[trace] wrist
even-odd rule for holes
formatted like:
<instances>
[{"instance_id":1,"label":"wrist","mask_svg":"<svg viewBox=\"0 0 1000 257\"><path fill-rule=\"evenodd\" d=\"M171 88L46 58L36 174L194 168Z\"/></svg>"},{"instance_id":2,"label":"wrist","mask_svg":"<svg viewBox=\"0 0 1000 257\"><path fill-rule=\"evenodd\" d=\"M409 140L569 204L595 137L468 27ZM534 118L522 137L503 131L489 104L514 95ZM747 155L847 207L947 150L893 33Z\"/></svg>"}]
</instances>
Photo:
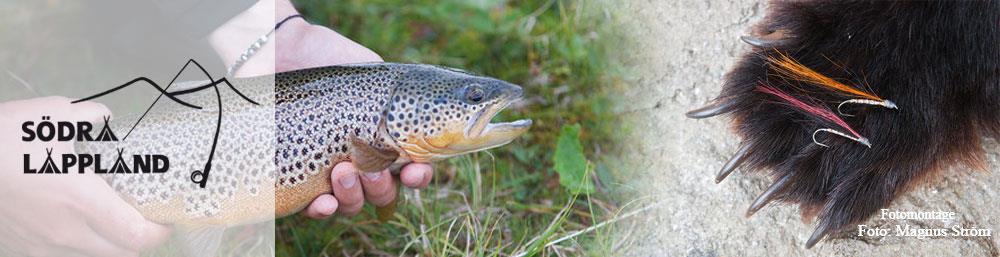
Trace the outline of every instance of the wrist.
<instances>
[{"instance_id":1,"label":"wrist","mask_svg":"<svg viewBox=\"0 0 1000 257\"><path fill-rule=\"evenodd\" d=\"M263 0L258 2L245 11L234 17L212 32L208 37L208 41L224 64L227 69L234 65L236 61L245 50L259 38L268 34L273 29L275 16L279 9L285 12L289 10L280 8L278 3L288 1ZM269 74L273 72L274 54L274 45L266 43L233 75L246 76Z\"/></svg>"}]
</instances>

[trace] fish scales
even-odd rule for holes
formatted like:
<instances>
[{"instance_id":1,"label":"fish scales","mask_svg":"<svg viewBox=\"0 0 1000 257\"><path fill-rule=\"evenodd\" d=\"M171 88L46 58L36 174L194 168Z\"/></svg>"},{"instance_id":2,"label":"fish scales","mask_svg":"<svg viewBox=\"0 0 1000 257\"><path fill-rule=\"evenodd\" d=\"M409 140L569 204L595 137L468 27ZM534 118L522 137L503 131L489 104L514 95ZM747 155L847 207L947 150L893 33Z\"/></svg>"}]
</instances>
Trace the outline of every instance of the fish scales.
<instances>
[{"instance_id":1,"label":"fish scales","mask_svg":"<svg viewBox=\"0 0 1000 257\"><path fill-rule=\"evenodd\" d=\"M276 215L283 216L299 210L312 199L321 194L330 192L330 171L336 163L350 160L349 137L357 137L380 149L393 149L376 133L388 103L395 79L399 72L384 66L372 66L349 69L336 69L304 70L278 74L275 78L278 82L276 90L276 110L277 140L276 159L278 171L276 179Z\"/></svg>"},{"instance_id":2,"label":"fish scales","mask_svg":"<svg viewBox=\"0 0 1000 257\"><path fill-rule=\"evenodd\" d=\"M188 178L191 171L202 169L212 141L218 110L214 92L200 92L182 96L182 100L201 106L203 110L193 110L169 101L161 101L135 129L127 140L115 144L99 143L81 145L79 150L117 157L117 149L124 149L125 154L165 154L170 158L171 171L163 174L110 174L105 176L109 183L148 218L161 223L230 225L248 223L298 212L319 195L331 192L330 173L336 162L351 161L361 167L386 167L415 161L428 162L506 144L527 130L530 120L490 124L491 117L522 96L520 87L499 80L441 67L417 64L374 63L368 64L322 67L281 73L271 76L231 80L237 89L261 105L248 103L234 93L220 90L223 106L222 126L215 158L206 188L200 188ZM116 119L116 134L124 133L125 126L117 124L132 124L135 117ZM103 166L110 167L115 160L102 159ZM273 196L267 189L274 186Z\"/></svg>"}]
</instances>

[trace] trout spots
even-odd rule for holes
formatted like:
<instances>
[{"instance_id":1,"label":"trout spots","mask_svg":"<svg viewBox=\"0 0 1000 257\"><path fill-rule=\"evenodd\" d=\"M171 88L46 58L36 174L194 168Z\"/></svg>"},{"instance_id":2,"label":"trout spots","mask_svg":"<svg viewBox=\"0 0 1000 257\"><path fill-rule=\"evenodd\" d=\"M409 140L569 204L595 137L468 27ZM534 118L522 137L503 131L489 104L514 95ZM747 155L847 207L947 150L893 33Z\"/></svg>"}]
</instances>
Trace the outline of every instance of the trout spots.
<instances>
[{"instance_id":1,"label":"trout spots","mask_svg":"<svg viewBox=\"0 0 1000 257\"><path fill-rule=\"evenodd\" d=\"M490 147L477 142L493 142L498 140L476 140L490 119L510 102L520 97L520 88L502 81L490 78L474 76L467 73L427 66L416 66L401 75L399 85L393 92L386 116L386 128L394 141L414 159L433 160ZM476 134L467 133L474 129Z\"/></svg>"},{"instance_id":2,"label":"trout spots","mask_svg":"<svg viewBox=\"0 0 1000 257\"><path fill-rule=\"evenodd\" d=\"M350 160L349 138L356 137L377 149L400 149L405 152L400 154L416 161L432 161L445 157L500 145L510 140L481 138L490 119L510 102L520 97L521 91L519 87L491 78L476 76L463 72L426 65L381 63L317 68L278 74L277 103L276 109L278 166L283 167L278 174L277 186L297 186L336 162ZM504 133L503 137L512 137L515 133ZM296 83L282 83L289 78Z\"/></svg>"},{"instance_id":3,"label":"trout spots","mask_svg":"<svg viewBox=\"0 0 1000 257\"><path fill-rule=\"evenodd\" d=\"M361 65L325 67L282 73L275 76L278 83L276 90L277 102L275 118L277 127L277 150L279 158L274 162L280 167L276 182L278 186L290 187L305 183L313 176L336 163L348 160L350 152L347 139L354 136L371 142L372 146L379 148L391 148L387 144L378 139L378 125L381 120L379 116L386 108L397 72L388 65ZM386 117L390 120L396 117Z\"/></svg>"}]
</instances>

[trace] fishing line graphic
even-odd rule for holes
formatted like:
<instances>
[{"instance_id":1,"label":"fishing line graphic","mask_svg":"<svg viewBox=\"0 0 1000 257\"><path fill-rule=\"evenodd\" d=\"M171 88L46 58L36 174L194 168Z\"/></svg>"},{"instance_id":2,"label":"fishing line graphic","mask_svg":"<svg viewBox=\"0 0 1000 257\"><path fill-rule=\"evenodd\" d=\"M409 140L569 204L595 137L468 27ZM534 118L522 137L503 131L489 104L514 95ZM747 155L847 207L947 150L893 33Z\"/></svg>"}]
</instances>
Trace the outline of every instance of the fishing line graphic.
<instances>
[{"instance_id":1,"label":"fishing line graphic","mask_svg":"<svg viewBox=\"0 0 1000 257\"><path fill-rule=\"evenodd\" d=\"M223 107L221 95L219 88L220 84L224 84L244 100L255 105L261 105L249 98L231 84L227 78L223 77L217 80L212 77L203 66L193 59L189 59L168 84L166 88L162 87L154 81L146 77L138 77L121 85L91 96L71 102L76 103L92 100L109 94L136 84L138 82L145 82L160 92L157 97L133 125L121 140L122 141L126 140L132 132L146 116L159 100L164 96L173 101L186 107L199 110L203 107L194 105L177 98L177 96L198 92L210 88L214 90L218 109L217 119L211 149L206 159L203 169L192 171L190 178L191 182L198 184L200 188L205 188L213 165L212 165L217 148L222 123ZM210 81L208 84L188 89L180 90L172 92L167 91L174 83L177 79L191 64L197 66ZM105 129L109 118L105 117ZM120 155L123 150L119 150Z\"/></svg>"}]
</instances>

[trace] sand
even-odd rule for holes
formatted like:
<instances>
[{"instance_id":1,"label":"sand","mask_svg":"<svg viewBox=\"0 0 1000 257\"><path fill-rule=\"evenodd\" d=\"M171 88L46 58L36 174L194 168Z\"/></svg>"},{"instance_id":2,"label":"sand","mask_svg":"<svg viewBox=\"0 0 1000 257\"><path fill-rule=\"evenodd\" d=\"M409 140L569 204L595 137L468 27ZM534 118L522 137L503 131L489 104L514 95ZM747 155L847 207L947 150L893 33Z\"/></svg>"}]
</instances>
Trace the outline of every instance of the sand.
<instances>
[{"instance_id":1,"label":"sand","mask_svg":"<svg viewBox=\"0 0 1000 257\"><path fill-rule=\"evenodd\" d=\"M729 117L700 120L687 119L683 114L706 103L718 94L723 76L737 57L750 49L737 39L765 14L765 3L742 1L633 1L615 3L625 15L620 15L621 26L635 41L620 54L631 71L625 115L632 123L627 153L633 175L626 187L631 189L630 199L648 197L661 206L625 222L617 232L632 242L621 250L636 256L998 256L998 237L951 237L924 239L908 237L857 237L856 232L829 237L810 250L803 246L815 225L801 222L797 205L771 204L749 219L744 216L746 208L771 182L760 173L747 173L740 169L721 184L714 183L715 174L736 150L740 141L729 129ZM995 207L1000 205L1000 165L996 141L989 141L983 146L988 149L989 171L971 171L966 168L955 168L941 181L914 191L899 199L889 208L894 210L955 211L958 218L950 222L870 219L865 225L891 227L908 224L932 228L949 228L954 225L992 229L994 233L1000 232L1000 222Z\"/></svg>"}]
</instances>

